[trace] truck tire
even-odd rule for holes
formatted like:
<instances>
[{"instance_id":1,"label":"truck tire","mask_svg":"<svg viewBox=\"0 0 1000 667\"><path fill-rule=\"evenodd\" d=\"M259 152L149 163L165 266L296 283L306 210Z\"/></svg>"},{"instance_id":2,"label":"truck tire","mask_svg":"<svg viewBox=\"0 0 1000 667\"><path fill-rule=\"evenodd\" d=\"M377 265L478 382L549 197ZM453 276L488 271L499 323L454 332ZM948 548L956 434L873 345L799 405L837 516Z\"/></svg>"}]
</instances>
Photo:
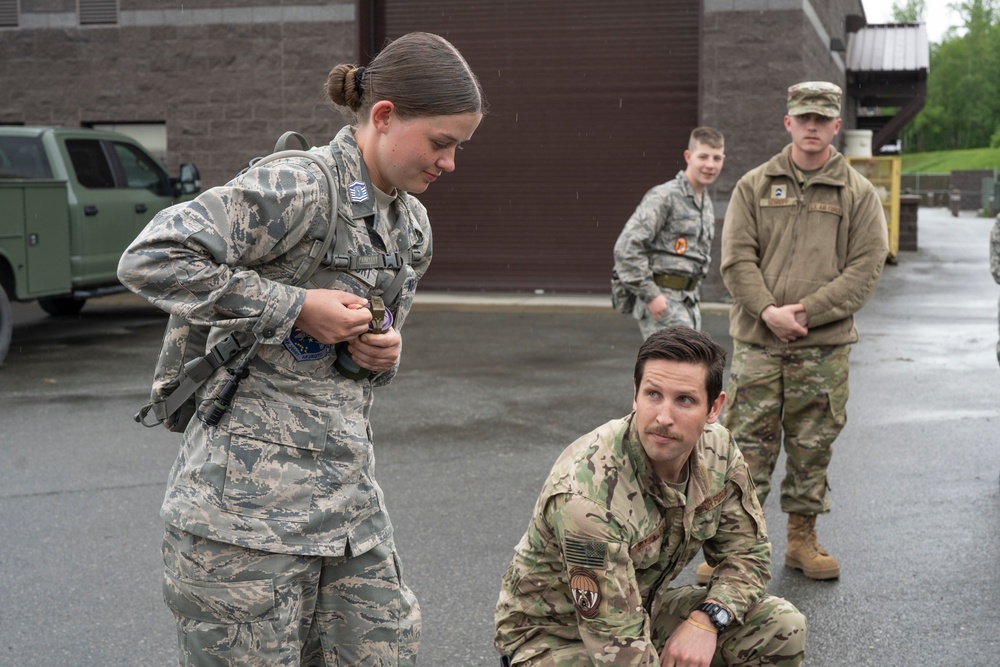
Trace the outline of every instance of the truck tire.
<instances>
[{"instance_id":1,"label":"truck tire","mask_svg":"<svg viewBox=\"0 0 1000 667\"><path fill-rule=\"evenodd\" d=\"M13 325L12 311L10 301L4 288L0 285L0 363L2 363L8 351L11 342Z\"/></svg>"},{"instance_id":2,"label":"truck tire","mask_svg":"<svg viewBox=\"0 0 1000 667\"><path fill-rule=\"evenodd\" d=\"M76 299L72 297L62 296L44 297L38 299L39 304L44 311L52 316L70 316L77 315L82 309L86 302L86 299Z\"/></svg>"}]
</instances>

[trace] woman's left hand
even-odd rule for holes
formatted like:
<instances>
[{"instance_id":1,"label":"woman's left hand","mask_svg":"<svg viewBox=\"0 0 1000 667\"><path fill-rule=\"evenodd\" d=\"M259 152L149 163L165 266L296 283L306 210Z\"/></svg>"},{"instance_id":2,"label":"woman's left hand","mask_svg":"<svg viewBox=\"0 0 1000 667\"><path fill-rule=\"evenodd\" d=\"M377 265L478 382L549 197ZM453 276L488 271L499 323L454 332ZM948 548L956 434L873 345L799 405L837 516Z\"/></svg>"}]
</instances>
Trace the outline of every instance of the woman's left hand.
<instances>
[{"instance_id":1,"label":"woman's left hand","mask_svg":"<svg viewBox=\"0 0 1000 667\"><path fill-rule=\"evenodd\" d=\"M401 336L393 327L381 334L366 333L351 341L348 346L351 356L359 366L377 372L387 371L396 365L399 359L401 346Z\"/></svg>"}]
</instances>

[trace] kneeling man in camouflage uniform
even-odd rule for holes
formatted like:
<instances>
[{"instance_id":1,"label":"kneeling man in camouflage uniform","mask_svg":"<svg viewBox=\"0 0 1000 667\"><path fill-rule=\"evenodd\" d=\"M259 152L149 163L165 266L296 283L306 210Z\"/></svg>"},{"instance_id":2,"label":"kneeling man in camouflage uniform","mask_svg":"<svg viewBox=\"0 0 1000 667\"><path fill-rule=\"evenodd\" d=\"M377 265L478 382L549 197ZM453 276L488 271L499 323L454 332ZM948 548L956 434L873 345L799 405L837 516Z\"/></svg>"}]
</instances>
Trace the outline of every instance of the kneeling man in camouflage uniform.
<instances>
[{"instance_id":1,"label":"kneeling man in camouflage uniform","mask_svg":"<svg viewBox=\"0 0 1000 667\"><path fill-rule=\"evenodd\" d=\"M605 424L571 444L556 461L539 497L529 526L503 579L496 614L496 644L504 665L539 667L721 665L799 665L805 656L806 618L788 601L764 594L770 578L770 546L763 517L745 462L728 431L715 423L726 399L722 387L726 352L706 335L685 326L654 332L640 347L634 373L633 414ZM709 587L668 585L702 549L718 566Z\"/></svg>"}]
</instances>

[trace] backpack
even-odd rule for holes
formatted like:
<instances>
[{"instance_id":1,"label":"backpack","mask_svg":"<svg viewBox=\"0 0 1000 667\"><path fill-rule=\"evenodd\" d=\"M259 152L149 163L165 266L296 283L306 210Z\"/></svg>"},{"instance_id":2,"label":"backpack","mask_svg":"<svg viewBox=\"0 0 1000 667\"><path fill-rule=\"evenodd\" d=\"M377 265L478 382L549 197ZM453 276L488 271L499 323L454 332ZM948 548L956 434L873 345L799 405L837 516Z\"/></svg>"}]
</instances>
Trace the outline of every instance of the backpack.
<instances>
[{"instance_id":1,"label":"backpack","mask_svg":"<svg viewBox=\"0 0 1000 667\"><path fill-rule=\"evenodd\" d=\"M228 364L243 350L250 350L243 360L244 367L256 351L254 334L236 331L232 332L206 353L207 340L211 327L206 325L195 325L172 313L168 320L155 369L149 402L140 409L133 418L137 423L150 428L161 424L172 432L183 432L197 411L195 392L220 366ZM303 136L294 132L286 132L277 141L274 152L266 157L253 159L240 175L255 167L283 158L298 157L310 159L318 165L327 180L331 201L332 220L324 240L316 241L303 262L296 270L289 283L296 286L306 283L313 275L332 246L337 235L337 226L342 218L338 213L338 185L329 167L322 159L308 151L309 145ZM290 139L298 140L302 150L287 149Z\"/></svg>"},{"instance_id":2,"label":"backpack","mask_svg":"<svg viewBox=\"0 0 1000 667\"><path fill-rule=\"evenodd\" d=\"M611 303L613 308L620 313L632 316L636 302L636 295L627 288L620 280L615 270L613 269L611 279Z\"/></svg>"}]
</instances>

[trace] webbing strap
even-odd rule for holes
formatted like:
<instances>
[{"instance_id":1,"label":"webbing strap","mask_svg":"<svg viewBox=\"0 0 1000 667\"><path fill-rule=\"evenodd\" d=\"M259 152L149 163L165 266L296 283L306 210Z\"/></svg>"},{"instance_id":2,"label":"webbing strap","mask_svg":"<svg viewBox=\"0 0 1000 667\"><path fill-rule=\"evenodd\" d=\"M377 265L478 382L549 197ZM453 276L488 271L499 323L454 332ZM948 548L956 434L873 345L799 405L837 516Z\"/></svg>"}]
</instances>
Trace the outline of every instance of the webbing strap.
<instances>
[{"instance_id":1,"label":"webbing strap","mask_svg":"<svg viewBox=\"0 0 1000 667\"><path fill-rule=\"evenodd\" d=\"M162 423L177 411L213 373L218 367L227 363L241 351L252 346L256 338L253 334L242 332L232 332L210 350L206 355L184 365L181 384L160 402L147 404L135 416L135 421L149 427ZM325 176L329 192L331 209L331 220L324 239L313 244L307 255L307 260L302 263L290 280L291 285L299 286L309 280L329 251L337 236L337 226L340 219L338 208L339 203L337 183L328 165L315 154L302 150L280 150L268 156L253 162L251 167L257 167L281 159L297 157L313 161ZM303 136L294 132L287 132L279 138L276 149L287 145L287 141L295 137L304 149L309 147ZM151 425L145 418L151 413L156 422Z\"/></svg>"},{"instance_id":2,"label":"webbing strap","mask_svg":"<svg viewBox=\"0 0 1000 667\"><path fill-rule=\"evenodd\" d=\"M163 401L144 405L135 416L135 421L147 427L153 427L163 422L177 411L184 403L208 378L218 367L226 364L241 351L252 346L255 341L255 335L243 332L232 332L213 347L205 356L192 360L185 365L182 374L183 380ZM151 423L147 422L146 417L151 413L155 421Z\"/></svg>"}]
</instances>

